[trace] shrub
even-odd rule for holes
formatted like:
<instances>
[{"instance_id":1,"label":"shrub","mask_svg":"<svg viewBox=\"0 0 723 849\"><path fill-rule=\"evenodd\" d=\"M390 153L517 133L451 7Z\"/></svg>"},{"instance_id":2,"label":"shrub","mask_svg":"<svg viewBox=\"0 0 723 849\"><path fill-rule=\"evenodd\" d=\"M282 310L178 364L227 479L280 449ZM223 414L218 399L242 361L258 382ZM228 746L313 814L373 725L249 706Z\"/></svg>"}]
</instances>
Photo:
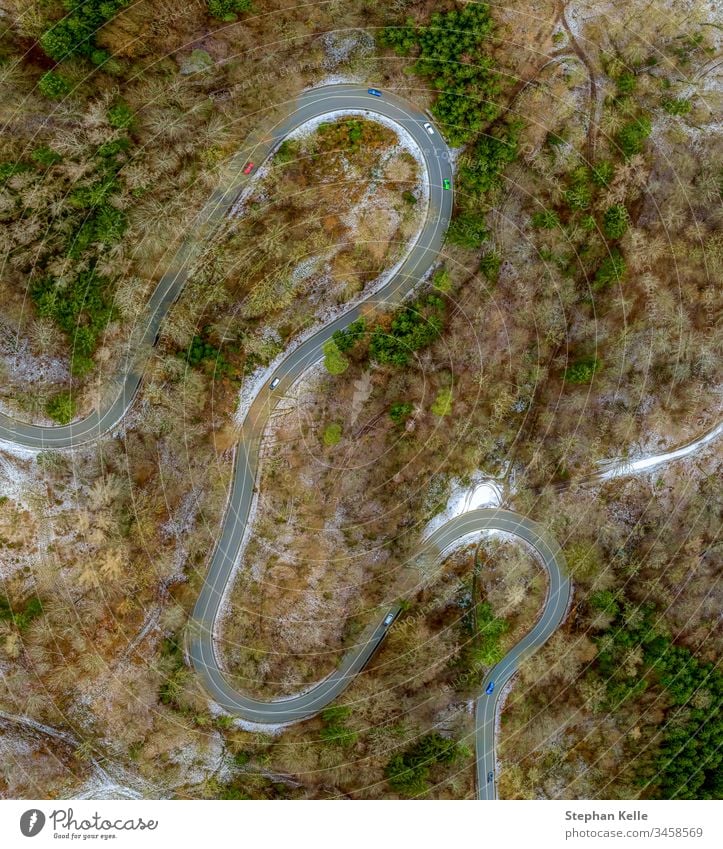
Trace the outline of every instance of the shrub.
<instances>
[{"instance_id":1,"label":"shrub","mask_svg":"<svg viewBox=\"0 0 723 849\"><path fill-rule=\"evenodd\" d=\"M410 353L428 345L439 336L443 327L444 302L438 295L430 294L423 300L419 300L414 304L399 311L392 320L389 332L379 325L374 329L370 343L370 356L379 363L401 366L407 366Z\"/></svg>"},{"instance_id":2,"label":"shrub","mask_svg":"<svg viewBox=\"0 0 723 849\"><path fill-rule=\"evenodd\" d=\"M569 174L570 184L574 186L581 185L586 185L589 183L591 176L591 170L585 164L576 166Z\"/></svg>"},{"instance_id":3,"label":"shrub","mask_svg":"<svg viewBox=\"0 0 723 849\"><path fill-rule=\"evenodd\" d=\"M96 152L96 156L104 160L110 160L116 157L120 154L128 150L130 146L130 139L126 136L120 136L120 137L107 141L98 147Z\"/></svg>"},{"instance_id":4,"label":"shrub","mask_svg":"<svg viewBox=\"0 0 723 849\"><path fill-rule=\"evenodd\" d=\"M71 90L71 86L67 79L57 72L49 71L39 79L38 87L42 95L50 99L61 99L69 94Z\"/></svg>"},{"instance_id":5,"label":"shrub","mask_svg":"<svg viewBox=\"0 0 723 849\"><path fill-rule=\"evenodd\" d=\"M406 22L402 25L386 27L380 34L380 43L384 46L392 48L399 56L406 56L417 47L418 41L418 36L415 24L413 18L407 18Z\"/></svg>"},{"instance_id":6,"label":"shrub","mask_svg":"<svg viewBox=\"0 0 723 849\"><path fill-rule=\"evenodd\" d=\"M92 184L81 186L75 189L69 194L68 199L69 204L78 209L88 209L100 206L106 202L107 197L117 189L117 184L115 178L111 177L96 182Z\"/></svg>"},{"instance_id":7,"label":"shrub","mask_svg":"<svg viewBox=\"0 0 723 849\"><path fill-rule=\"evenodd\" d=\"M629 215L625 206L621 204L615 204L607 209L603 216L603 230L608 239L618 239L622 237L628 228L629 220Z\"/></svg>"},{"instance_id":8,"label":"shrub","mask_svg":"<svg viewBox=\"0 0 723 849\"><path fill-rule=\"evenodd\" d=\"M214 375L229 377L235 377L234 367L226 359L220 350L208 340L209 327L204 327L201 335L194 335L190 345L182 356L191 367L211 366Z\"/></svg>"},{"instance_id":9,"label":"shrub","mask_svg":"<svg viewBox=\"0 0 723 849\"><path fill-rule=\"evenodd\" d=\"M66 334L73 348L73 369L76 374L86 372L93 362L88 359L94 350L99 335L113 316L113 307L108 295L108 282L92 268L80 273L68 283L60 284L51 277L43 277L32 284L30 291L39 315L53 319Z\"/></svg>"},{"instance_id":10,"label":"shrub","mask_svg":"<svg viewBox=\"0 0 723 849\"><path fill-rule=\"evenodd\" d=\"M452 407L452 391L451 387L445 387L439 390L435 399L430 408L432 413L440 417L448 415Z\"/></svg>"},{"instance_id":11,"label":"shrub","mask_svg":"<svg viewBox=\"0 0 723 849\"><path fill-rule=\"evenodd\" d=\"M433 287L438 291L445 293L449 292L452 287L452 283L450 275L447 269L442 267L435 271L432 280Z\"/></svg>"},{"instance_id":12,"label":"shrub","mask_svg":"<svg viewBox=\"0 0 723 849\"><path fill-rule=\"evenodd\" d=\"M236 20L238 15L251 9L252 4L251 0L208 0L208 11L213 17L226 22L231 22Z\"/></svg>"},{"instance_id":13,"label":"shrub","mask_svg":"<svg viewBox=\"0 0 723 849\"><path fill-rule=\"evenodd\" d=\"M563 135L550 131L547 135L545 140L545 144L554 150L555 148L560 147L566 144L566 139Z\"/></svg>"},{"instance_id":14,"label":"shrub","mask_svg":"<svg viewBox=\"0 0 723 849\"><path fill-rule=\"evenodd\" d=\"M612 616L617 616L620 610L620 607L616 599L615 593L610 590L600 590L593 593L589 597L589 603L592 609L607 613Z\"/></svg>"},{"instance_id":15,"label":"shrub","mask_svg":"<svg viewBox=\"0 0 723 849\"><path fill-rule=\"evenodd\" d=\"M281 144L275 154L275 160L280 164L285 164L294 160L297 158L299 151L299 147L298 143L292 140L286 139Z\"/></svg>"},{"instance_id":16,"label":"shrub","mask_svg":"<svg viewBox=\"0 0 723 849\"><path fill-rule=\"evenodd\" d=\"M62 425L66 425L71 422L75 415L76 410L76 406L70 392L65 391L58 394L48 401L46 405L46 412L50 418Z\"/></svg>"},{"instance_id":17,"label":"shrub","mask_svg":"<svg viewBox=\"0 0 723 849\"><path fill-rule=\"evenodd\" d=\"M332 447L340 442L342 435L342 428L341 424L337 422L333 422L326 426L323 433L323 442L325 446Z\"/></svg>"},{"instance_id":18,"label":"shrub","mask_svg":"<svg viewBox=\"0 0 723 849\"><path fill-rule=\"evenodd\" d=\"M332 336L332 340L340 352L345 353L351 350L366 333L366 320L362 317L350 323L346 330L335 331Z\"/></svg>"},{"instance_id":19,"label":"shrub","mask_svg":"<svg viewBox=\"0 0 723 849\"><path fill-rule=\"evenodd\" d=\"M322 349L324 356L324 365L328 372L333 375L339 375L346 371L349 365L349 361L342 353L334 340L332 338L323 344Z\"/></svg>"},{"instance_id":20,"label":"shrub","mask_svg":"<svg viewBox=\"0 0 723 849\"><path fill-rule=\"evenodd\" d=\"M648 116L644 115L637 119L627 124L620 130L617 136L617 142L624 156L629 158L642 152L644 140L649 137L652 130L652 124Z\"/></svg>"},{"instance_id":21,"label":"shrub","mask_svg":"<svg viewBox=\"0 0 723 849\"><path fill-rule=\"evenodd\" d=\"M617 248L614 248L607 257L603 260L596 273L593 282L593 288L597 290L602 289L614 282L618 282L624 277L626 270L626 265L623 257Z\"/></svg>"},{"instance_id":22,"label":"shrub","mask_svg":"<svg viewBox=\"0 0 723 849\"><path fill-rule=\"evenodd\" d=\"M134 121L134 114L126 102L122 100L119 100L109 108L107 115L110 125L116 129L127 129L131 127Z\"/></svg>"},{"instance_id":23,"label":"shrub","mask_svg":"<svg viewBox=\"0 0 723 849\"><path fill-rule=\"evenodd\" d=\"M247 765L250 760L250 756L247 752L243 751L239 751L234 754L233 759L234 766L242 768Z\"/></svg>"},{"instance_id":24,"label":"shrub","mask_svg":"<svg viewBox=\"0 0 723 849\"><path fill-rule=\"evenodd\" d=\"M358 737L357 733L348 728L344 721L351 715L351 708L341 705L335 705L324 710L321 715L324 726L320 733L321 739L328 743L339 745L346 747L353 745L357 742Z\"/></svg>"},{"instance_id":25,"label":"shrub","mask_svg":"<svg viewBox=\"0 0 723 849\"><path fill-rule=\"evenodd\" d=\"M510 629L507 621L494 615L491 606L488 602L480 602L475 604L473 622L477 627L477 644L472 651L471 659L474 666L482 666L491 667L504 657L500 638Z\"/></svg>"},{"instance_id":26,"label":"shrub","mask_svg":"<svg viewBox=\"0 0 723 849\"><path fill-rule=\"evenodd\" d=\"M594 375L602 366L602 362L593 356L580 359L575 362L565 370L564 379L568 382L574 384L582 384L589 383L592 379Z\"/></svg>"},{"instance_id":27,"label":"shrub","mask_svg":"<svg viewBox=\"0 0 723 849\"><path fill-rule=\"evenodd\" d=\"M4 184L8 180L17 174L27 171L30 167L24 163L12 163L8 162L0 164L0 185Z\"/></svg>"},{"instance_id":28,"label":"shrub","mask_svg":"<svg viewBox=\"0 0 723 849\"><path fill-rule=\"evenodd\" d=\"M532 226L538 229L553 229L560 226L560 218L554 210L543 210L534 213L531 218Z\"/></svg>"},{"instance_id":29,"label":"shrub","mask_svg":"<svg viewBox=\"0 0 723 849\"><path fill-rule=\"evenodd\" d=\"M487 251L482 255L479 268L488 281L494 283L497 281L502 261L500 254L495 251Z\"/></svg>"},{"instance_id":30,"label":"shrub","mask_svg":"<svg viewBox=\"0 0 723 849\"><path fill-rule=\"evenodd\" d=\"M43 608L41 601L37 595L32 596L22 605L22 609L12 606L5 593L0 596L0 621L12 622L21 631L26 630L33 620L42 614Z\"/></svg>"},{"instance_id":31,"label":"shrub","mask_svg":"<svg viewBox=\"0 0 723 849\"><path fill-rule=\"evenodd\" d=\"M113 244L120 241L127 227L127 219L125 213L121 210L108 204L104 204L97 212L94 222L95 241L106 244Z\"/></svg>"},{"instance_id":32,"label":"shrub","mask_svg":"<svg viewBox=\"0 0 723 849\"><path fill-rule=\"evenodd\" d=\"M75 55L82 55L92 60L100 58L99 65L107 58L107 53L98 49L95 43L95 35L100 28L123 8L129 4L131 0L66 0L63 5L69 10L66 16L53 24L41 37L40 42L42 48L48 56L58 62ZM100 57L99 52L105 55Z\"/></svg>"},{"instance_id":33,"label":"shrub","mask_svg":"<svg viewBox=\"0 0 723 849\"><path fill-rule=\"evenodd\" d=\"M89 58L92 63L97 66L104 66L111 58L110 53L104 49L93 49L89 55Z\"/></svg>"},{"instance_id":34,"label":"shrub","mask_svg":"<svg viewBox=\"0 0 723 849\"><path fill-rule=\"evenodd\" d=\"M453 219L447 231L447 238L451 243L467 249L473 250L480 247L486 239L488 234L485 225L485 215L475 212L462 212Z\"/></svg>"},{"instance_id":35,"label":"shrub","mask_svg":"<svg viewBox=\"0 0 723 849\"><path fill-rule=\"evenodd\" d=\"M405 190L402 194L402 198L407 204L411 206L416 205L417 199L413 193L409 190Z\"/></svg>"},{"instance_id":36,"label":"shrub","mask_svg":"<svg viewBox=\"0 0 723 849\"><path fill-rule=\"evenodd\" d=\"M667 99L662 102L662 108L669 114L675 116L680 116L688 114L691 109L691 103L689 99Z\"/></svg>"},{"instance_id":37,"label":"shrub","mask_svg":"<svg viewBox=\"0 0 723 849\"><path fill-rule=\"evenodd\" d=\"M413 405L409 402L396 402L391 405L389 412L389 417L395 424L400 425L404 423L410 416L413 410Z\"/></svg>"},{"instance_id":38,"label":"shrub","mask_svg":"<svg viewBox=\"0 0 723 849\"><path fill-rule=\"evenodd\" d=\"M635 90L636 84L636 78L634 74L626 71L620 74L616 80L617 91L622 95L629 95Z\"/></svg>"},{"instance_id":39,"label":"shrub","mask_svg":"<svg viewBox=\"0 0 723 849\"><path fill-rule=\"evenodd\" d=\"M608 161L603 161L592 167L591 172L592 181L598 186L605 187L612 181L614 174L614 165Z\"/></svg>"},{"instance_id":40,"label":"shrub","mask_svg":"<svg viewBox=\"0 0 723 849\"><path fill-rule=\"evenodd\" d=\"M32 151L31 155L31 159L38 164L45 167L49 167L62 161L62 156L47 146L41 146Z\"/></svg>"},{"instance_id":41,"label":"shrub","mask_svg":"<svg viewBox=\"0 0 723 849\"><path fill-rule=\"evenodd\" d=\"M583 210L589 208L591 201L591 193L589 188L586 184L580 183L565 191L565 202L571 210Z\"/></svg>"},{"instance_id":42,"label":"shrub","mask_svg":"<svg viewBox=\"0 0 723 849\"><path fill-rule=\"evenodd\" d=\"M450 764L467 754L466 748L434 731L420 738L403 752L395 754L390 760L385 770L385 774L391 787L402 795L420 795L428 790L428 780L432 769L439 764Z\"/></svg>"},{"instance_id":43,"label":"shrub","mask_svg":"<svg viewBox=\"0 0 723 849\"><path fill-rule=\"evenodd\" d=\"M522 121L515 121L494 131L495 135L484 135L478 139L466 160L459 170L458 184L461 195L479 196L499 186L501 181L501 175L506 165L517 159L519 136L523 126Z\"/></svg>"}]
</instances>

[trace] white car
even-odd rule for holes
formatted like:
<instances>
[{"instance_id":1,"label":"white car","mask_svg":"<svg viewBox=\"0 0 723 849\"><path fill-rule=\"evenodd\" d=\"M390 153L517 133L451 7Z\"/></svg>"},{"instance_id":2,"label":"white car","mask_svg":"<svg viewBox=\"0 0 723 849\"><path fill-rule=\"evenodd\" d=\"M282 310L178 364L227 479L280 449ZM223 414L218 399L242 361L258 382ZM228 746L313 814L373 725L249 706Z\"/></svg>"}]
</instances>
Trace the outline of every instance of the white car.
<instances>
[{"instance_id":1,"label":"white car","mask_svg":"<svg viewBox=\"0 0 723 849\"><path fill-rule=\"evenodd\" d=\"M276 377L271 381L270 385L270 389L272 389L272 390L278 386L280 382L280 378Z\"/></svg>"},{"instance_id":2,"label":"white car","mask_svg":"<svg viewBox=\"0 0 723 849\"><path fill-rule=\"evenodd\" d=\"M385 618L383 623L385 626L389 626L393 621L395 617L395 615L393 612L389 612Z\"/></svg>"},{"instance_id":3,"label":"white car","mask_svg":"<svg viewBox=\"0 0 723 849\"><path fill-rule=\"evenodd\" d=\"M429 135L435 135L434 130L430 123L426 121L423 125L424 129L426 130Z\"/></svg>"}]
</instances>

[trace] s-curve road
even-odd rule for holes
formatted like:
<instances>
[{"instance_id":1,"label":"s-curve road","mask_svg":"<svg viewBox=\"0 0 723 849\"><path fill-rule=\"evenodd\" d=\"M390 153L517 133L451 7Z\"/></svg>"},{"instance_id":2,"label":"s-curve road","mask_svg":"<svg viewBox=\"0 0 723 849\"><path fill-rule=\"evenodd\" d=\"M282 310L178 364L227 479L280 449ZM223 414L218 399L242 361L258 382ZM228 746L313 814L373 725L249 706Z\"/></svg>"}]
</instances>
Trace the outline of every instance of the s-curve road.
<instances>
[{"instance_id":1,"label":"s-curve road","mask_svg":"<svg viewBox=\"0 0 723 849\"><path fill-rule=\"evenodd\" d=\"M304 92L283 120L263 137L249 139L231 162L229 185L214 192L199 214L191 237L177 252L150 299L145 318L131 337L124 367L107 401L84 419L62 426L36 426L0 414L0 439L34 449L74 448L91 442L118 424L131 404L141 382L145 357L157 338L164 317L182 291L199 251L254 176L242 174L246 162L264 163L288 134L311 120L347 111L379 115L401 126L412 138L423 155L429 194L426 216L419 234L394 277L364 303L354 306L293 349L271 374L252 402L242 424L230 495L217 543L187 631L187 656L212 699L226 712L258 724L292 723L315 715L348 687L384 639L401 606L389 606L346 655L334 672L302 695L266 702L246 697L227 682L215 652L214 629L235 565L238 561L252 504L262 433L277 400L306 369L322 357L322 346L333 334L355 320L369 302L393 306L401 302L430 270L443 244L452 209L452 191L444 188L453 179L450 152L439 131L427 131L428 117L408 103L388 92L377 98L358 85L333 85ZM494 732L496 710L503 688L515 672L521 659L539 647L561 623L569 602L571 587L560 548L538 525L515 513L500 510L477 510L458 516L435 530L422 544L416 556L442 558L444 551L469 535L491 530L509 532L535 547L549 575L549 589L543 613L534 627L486 677L484 687L493 680L494 690L478 699L476 743L479 798L496 797Z\"/></svg>"}]
</instances>

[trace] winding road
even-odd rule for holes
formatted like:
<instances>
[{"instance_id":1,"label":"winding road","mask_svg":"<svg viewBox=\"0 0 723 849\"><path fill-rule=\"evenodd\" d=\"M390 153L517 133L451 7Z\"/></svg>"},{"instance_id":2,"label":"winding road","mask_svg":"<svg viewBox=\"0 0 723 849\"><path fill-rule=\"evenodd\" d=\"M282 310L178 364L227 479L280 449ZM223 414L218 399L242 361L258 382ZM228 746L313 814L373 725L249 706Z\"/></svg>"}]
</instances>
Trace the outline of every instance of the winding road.
<instances>
[{"instance_id":1,"label":"winding road","mask_svg":"<svg viewBox=\"0 0 723 849\"><path fill-rule=\"evenodd\" d=\"M239 556L253 500L262 433L277 400L309 367L323 356L322 347L335 331L348 326L369 302L391 306L399 304L418 284L437 260L452 212L453 192L444 188L444 181L453 179L451 153L438 130L431 134L423 127L429 118L405 101L388 92L377 98L358 85L333 85L304 92L284 119L269 133L250 138L232 160L229 173L235 175L226 188L215 191L197 217L192 238L179 249L151 297L145 319L132 336L122 374L108 393L110 400L87 417L64 426L41 426L24 423L0 413L0 439L32 449L64 449L85 446L116 426L128 410L140 386L146 354L156 342L163 319L181 293L202 246L226 215L253 177L242 173L246 161L265 162L288 134L311 120L342 111L365 112L396 123L410 135L423 154L429 190L429 203L421 231L395 275L370 298L353 307L295 347L273 371L252 402L242 424L230 495L219 537L186 634L187 656L211 698L227 713L260 724L292 723L313 716L343 692L361 671L385 637L401 607L398 603L383 610L377 622L368 628L332 674L301 695L270 701L259 701L234 690L225 677L215 652L214 627ZM495 735L496 714L505 687L522 661L549 638L565 617L572 591L561 549L542 527L522 516L503 509L477 509L451 519L422 542L415 557L440 559L448 549L471 535L494 530L512 534L535 548L548 574L548 590L543 612L534 627L486 676L476 709L476 739L478 798L496 798ZM485 692L490 682L495 682L491 695Z\"/></svg>"}]
</instances>

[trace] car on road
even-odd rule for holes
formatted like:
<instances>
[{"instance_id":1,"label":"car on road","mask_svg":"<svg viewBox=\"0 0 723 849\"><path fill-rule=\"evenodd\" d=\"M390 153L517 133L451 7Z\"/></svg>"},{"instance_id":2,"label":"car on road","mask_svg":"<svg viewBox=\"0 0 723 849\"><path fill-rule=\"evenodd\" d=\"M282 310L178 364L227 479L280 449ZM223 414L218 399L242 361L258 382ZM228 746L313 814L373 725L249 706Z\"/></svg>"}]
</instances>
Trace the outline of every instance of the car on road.
<instances>
[{"instance_id":1,"label":"car on road","mask_svg":"<svg viewBox=\"0 0 723 849\"><path fill-rule=\"evenodd\" d=\"M434 130L430 123L426 121L423 125L424 129L426 130L429 135L435 135Z\"/></svg>"},{"instance_id":2,"label":"car on road","mask_svg":"<svg viewBox=\"0 0 723 849\"><path fill-rule=\"evenodd\" d=\"M380 97L382 96L382 92L380 90L373 88L369 88L367 93L376 97Z\"/></svg>"},{"instance_id":3,"label":"car on road","mask_svg":"<svg viewBox=\"0 0 723 849\"><path fill-rule=\"evenodd\" d=\"M393 622L395 617L395 613L391 612L389 613L388 613L383 622L384 626L388 626Z\"/></svg>"},{"instance_id":4,"label":"car on road","mask_svg":"<svg viewBox=\"0 0 723 849\"><path fill-rule=\"evenodd\" d=\"M445 178L444 180L443 178L443 189L448 190L452 189L451 188L451 182L450 180Z\"/></svg>"},{"instance_id":5,"label":"car on road","mask_svg":"<svg viewBox=\"0 0 723 849\"><path fill-rule=\"evenodd\" d=\"M272 389L272 390L278 386L280 382L280 378L276 377L271 381L270 385L270 389Z\"/></svg>"},{"instance_id":6,"label":"car on road","mask_svg":"<svg viewBox=\"0 0 723 849\"><path fill-rule=\"evenodd\" d=\"M243 171L243 175L247 175L251 173L254 167L254 163L252 162L248 162L244 168Z\"/></svg>"},{"instance_id":7,"label":"car on road","mask_svg":"<svg viewBox=\"0 0 723 849\"><path fill-rule=\"evenodd\" d=\"M487 686L485 690L486 695L491 695L494 691L495 685L494 681L490 681Z\"/></svg>"},{"instance_id":8,"label":"car on road","mask_svg":"<svg viewBox=\"0 0 723 849\"><path fill-rule=\"evenodd\" d=\"M487 783L491 783L494 779L494 772L492 771L490 771L487 776Z\"/></svg>"}]
</instances>

